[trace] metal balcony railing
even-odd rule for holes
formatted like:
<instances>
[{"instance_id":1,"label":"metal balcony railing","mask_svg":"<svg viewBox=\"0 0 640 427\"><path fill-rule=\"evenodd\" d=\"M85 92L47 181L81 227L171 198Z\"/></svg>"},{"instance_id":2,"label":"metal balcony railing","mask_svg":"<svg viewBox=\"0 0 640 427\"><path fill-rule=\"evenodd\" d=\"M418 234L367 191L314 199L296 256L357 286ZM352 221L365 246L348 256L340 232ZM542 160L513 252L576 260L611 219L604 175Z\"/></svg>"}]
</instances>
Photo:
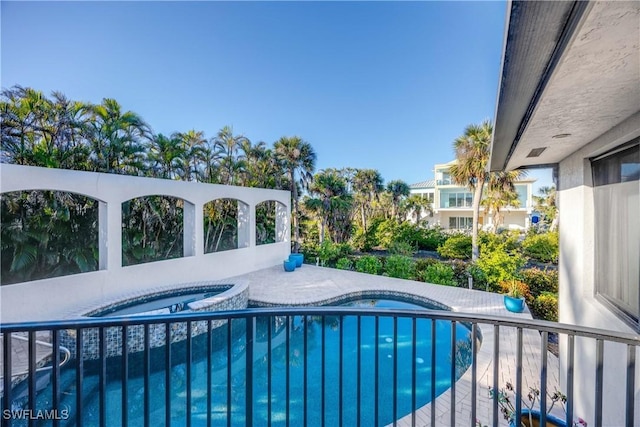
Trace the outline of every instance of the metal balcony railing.
<instances>
[{"instance_id":1,"label":"metal balcony railing","mask_svg":"<svg viewBox=\"0 0 640 427\"><path fill-rule=\"evenodd\" d=\"M579 390L594 395L594 425L602 426L604 347L614 342L626 348L625 416L627 425L634 425L635 359L639 336L533 320L474 315L440 310L391 310L362 308L316 307L255 309L226 312L104 318L0 325L2 337L2 426L43 425L62 426L239 425L390 425L402 418L403 423L415 425L422 410L431 426L440 425L434 406L448 410L450 425L477 425L479 401L487 401L491 416L482 422L497 427L501 421L499 394L479 390L479 347L493 359L493 390L501 389L498 360L508 352L515 355L514 403L516 420L522 412L523 378L529 356L523 353L523 334L539 336L540 349L537 374L541 396L549 392L548 359L548 334L558 334L566 343L566 423L574 419L575 340L592 340L595 363L595 390ZM53 349L69 347L71 360L61 367L61 351L37 352L36 333L39 341L48 335ZM470 379L470 398L456 402L456 386L461 377ZM512 348L501 348L500 333L516 333ZM541 425L545 425L547 399L540 399ZM26 378L17 382L13 372L27 371ZM107 357L107 347L120 346L113 356ZM468 407L468 412L461 416L459 406ZM9 339L14 336L26 336L26 341ZM448 401L437 398L448 394Z\"/></svg>"}]
</instances>

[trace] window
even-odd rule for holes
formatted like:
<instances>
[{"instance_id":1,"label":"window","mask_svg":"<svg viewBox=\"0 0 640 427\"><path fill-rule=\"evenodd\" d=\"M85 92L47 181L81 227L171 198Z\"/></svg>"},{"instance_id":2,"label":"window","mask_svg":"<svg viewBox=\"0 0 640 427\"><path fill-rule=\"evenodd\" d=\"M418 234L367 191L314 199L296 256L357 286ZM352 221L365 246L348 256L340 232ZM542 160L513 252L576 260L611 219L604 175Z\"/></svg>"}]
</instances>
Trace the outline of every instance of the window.
<instances>
[{"instance_id":1,"label":"window","mask_svg":"<svg viewBox=\"0 0 640 427\"><path fill-rule=\"evenodd\" d=\"M440 208L472 208L473 194L470 192L463 192L457 191L453 189L448 189L440 191Z\"/></svg>"},{"instance_id":2,"label":"window","mask_svg":"<svg viewBox=\"0 0 640 427\"><path fill-rule=\"evenodd\" d=\"M471 217L450 217L449 220L449 228L452 229L471 229L473 224L473 218Z\"/></svg>"},{"instance_id":3,"label":"window","mask_svg":"<svg viewBox=\"0 0 640 427\"><path fill-rule=\"evenodd\" d=\"M640 219L640 146L638 138L630 144L592 160L592 168L594 188L595 250L595 294L607 302L622 317L633 322L637 328L640 315Z\"/></svg>"}]
</instances>

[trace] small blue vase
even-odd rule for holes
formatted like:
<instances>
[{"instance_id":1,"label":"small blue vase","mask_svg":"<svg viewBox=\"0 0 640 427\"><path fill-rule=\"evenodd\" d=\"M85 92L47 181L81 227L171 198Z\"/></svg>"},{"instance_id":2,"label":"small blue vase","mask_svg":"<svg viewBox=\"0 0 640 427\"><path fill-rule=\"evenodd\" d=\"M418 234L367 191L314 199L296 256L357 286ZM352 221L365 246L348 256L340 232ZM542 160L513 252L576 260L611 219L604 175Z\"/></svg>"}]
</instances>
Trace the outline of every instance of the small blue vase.
<instances>
[{"instance_id":1,"label":"small blue vase","mask_svg":"<svg viewBox=\"0 0 640 427\"><path fill-rule=\"evenodd\" d=\"M289 272L291 272L295 270L296 266L296 261L291 259L287 259L289 260L284 260L283 263L284 271Z\"/></svg>"},{"instance_id":2,"label":"small blue vase","mask_svg":"<svg viewBox=\"0 0 640 427\"><path fill-rule=\"evenodd\" d=\"M303 263L304 259L304 254L296 253L289 255L289 260L295 260L296 266L297 267L301 267Z\"/></svg>"},{"instance_id":3,"label":"small blue vase","mask_svg":"<svg viewBox=\"0 0 640 427\"><path fill-rule=\"evenodd\" d=\"M523 298L517 298L511 297L507 295L504 295L504 304L508 311L516 313L520 313L524 311L525 302Z\"/></svg>"}]
</instances>

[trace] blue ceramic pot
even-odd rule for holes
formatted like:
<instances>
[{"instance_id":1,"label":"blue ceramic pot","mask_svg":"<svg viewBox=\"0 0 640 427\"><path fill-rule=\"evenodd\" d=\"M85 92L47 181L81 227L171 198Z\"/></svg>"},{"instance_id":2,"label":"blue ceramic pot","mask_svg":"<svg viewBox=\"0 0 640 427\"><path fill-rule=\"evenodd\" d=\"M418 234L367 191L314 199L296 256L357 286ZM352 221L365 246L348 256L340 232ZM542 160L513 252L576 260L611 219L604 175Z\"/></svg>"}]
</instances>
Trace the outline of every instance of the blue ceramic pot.
<instances>
[{"instance_id":1,"label":"blue ceramic pot","mask_svg":"<svg viewBox=\"0 0 640 427\"><path fill-rule=\"evenodd\" d=\"M289 260L284 260L283 263L284 271L289 272L291 272L295 270L296 266L296 262L295 260L287 259Z\"/></svg>"},{"instance_id":2,"label":"blue ceramic pot","mask_svg":"<svg viewBox=\"0 0 640 427\"><path fill-rule=\"evenodd\" d=\"M521 313L524 309L525 303L524 298L517 298L511 297L507 295L504 295L504 304L508 311L516 313Z\"/></svg>"},{"instance_id":3,"label":"blue ceramic pot","mask_svg":"<svg viewBox=\"0 0 640 427\"><path fill-rule=\"evenodd\" d=\"M539 425L540 417L541 413L537 410L522 409L521 414L521 424L516 426L515 419L511 419L509 423L510 427L518 427L523 426L530 427L529 420L529 414L530 412L533 424L531 427ZM551 427L567 427L566 421L549 414L547 414L546 421L546 426Z\"/></svg>"},{"instance_id":4,"label":"blue ceramic pot","mask_svg":"<svg viewBox=\"0 0 640 427\"><path fill-rule=\"evenodd\" d=\"M303 263L304 259L304 254L296 253L289 255L289 260L295 260L296 266L297 267L301 267Z\"/></svg>"}]
</instances>

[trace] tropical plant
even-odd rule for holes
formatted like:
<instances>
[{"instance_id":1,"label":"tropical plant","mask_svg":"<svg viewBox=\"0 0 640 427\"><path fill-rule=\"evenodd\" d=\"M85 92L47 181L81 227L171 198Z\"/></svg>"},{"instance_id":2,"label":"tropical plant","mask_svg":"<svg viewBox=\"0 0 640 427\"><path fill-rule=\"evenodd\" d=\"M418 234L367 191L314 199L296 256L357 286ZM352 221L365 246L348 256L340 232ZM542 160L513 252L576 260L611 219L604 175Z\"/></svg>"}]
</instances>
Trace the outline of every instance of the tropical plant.
<instances>
[{"instance_id":1,"label":"tropical plant","mask_svg":"<svg viewBox=\"0 0 640 427\"><path fill-rule=\"evenodd\" d=\"M403 201L403 210L409 213L412 217L415 224L419 224L422 216L422 212L433 215L432 204L425 198L418 194L413 194Z\"/></svg>"},{"instance_id":2,"label":"tropical plant","mask_svg":"<svg viewBox=\"0 0 640 427\"><path fill-rule=\"evenodd\" d=\"M497 231L503 220L502 210L510 208L520 208L519 196L515 187L514 182L519 180L526 176L526 172L522 170L495 172L490 174L486 190L481 201L481 205L485 207L485 213L492 216L492 227L494 232Z\"/></svg>"},{"instance_id":3,"label":"tropical plant","mask_svg":"<svg viewBox=\"0 0 640 427\"><path fill-rule=\"evenodd\" d=\"M557 263L559 255L559 236L558 232L550 232L542 234L528 234L522 244L524 254L531 258L544 262L550 262Z\"/></svg>"},{"instance_id":4,"label":"tropical plant","mask_svg":"<svg viewBox=\"0 0 640 427\"><path fill-rule=\"evenodd\" d=\"M378 258L370 255L366 255L356 260L355 267L356 271L363 273L374 274L380 274L382 270L382 264Z\"/></svg>"},{"instance_id":5,"label":"tropical plant","mask_svg":"<svg viewBox=\"0 0 640 427\"><path fill-rule=\"evenodd\" d=\"M534 267L534 268L523 269L519 273L522 279L529 287L533 295L536 296L546 292L554 293L558 293L559 287L559 279L557 270L549 269L542 270Z\"/></svg>"},{"instance_id":6,"label":"tropical plant","mask_svg":"<svg viewBox=\"0 0 640 427\"><path fill-rule=\"evenodd\" d=\"M557 228L558 211L556 199L557 197L557 192L555 186L545 186L538 189L539 196L532 196L535 204L535 209L542 213L543 221L548 225L550 230L553 231Z\"/></svg>"},{"instance_id":7,"label":"tropical plant","mask_svg":"<svg viewBox=\"0 0 640 427\"><path fill-rule=\"evenodd\" d=\"M346 270L351 270L352 268L352 262L349 258L345 257L344 257L337 259L336 267L337 269Z\"/></svg>"},{"instance_id":8,"label":"tropical plant","mask_svg":"<svg viewBox=\"0 0 640 427\"><path fill-rule=\"evenodd\" d=\"M545 320L557 322L558 320L558 294L551 292L544 292L537 296L536 296L531 306L532 311L536 317L541 318Z\"/></svg>"},{"instance_id":9,"label":"tropical plant","mask_svg":"<svg viewBox=\"0 0 640 427\"><path fill-rule=\"evenodd\" d=\"M472 236L472 250L471 257L472 261L476 261L479 257L478 234L478 225L480 204L484 185L490 175L487 169L487 164L489 157L489 148L493 130L493 126L488 120L479 125L474 124L467 126L463 135L457 138L454 142L454 147L456 154L456 163L452 165L449 171L455 183L461 185L468 186L473 192L473 213Z\"/></svg>"},{"instance_id":10,"label":"tropical plant","mask_svg":"<svg viewBox=\"0 0 640 427\"><path fill-rule=\"evenodd\" d=\"M442 257L453 259L468 259L471 257L472 241L472 237L462 234L456 234L449 237L437 250Z\"/></svg>"},{"instance_id":11,"label":"tropical plant","mask_svg":"<svg viewBox=\"0 0 640 427\"><path fill-rule=\"evenodd\" d=\"M383 181L382 177L378 171L373 169L358 169L355 173L351 181L354 192L354 200L360 211L360 216L361 226L365 234L368 230L368 223L373 211L372 205L374 201L379 199L379 195L383 190Z\"/></svg>"},{"instance_id":12,"label":"tropical plant","mask_svg":"<svg viewBox=\"0 0 640 427\"><path fill-rule=\"evenodd\" d=\"M475 264L483 272L490 290L495 291L499 291L499 283L505 281L513 279L518 279L518 271L526 262L522 256L515 252L508 252L503 244L491 250L482 250L479 259Z\"/></svg>"},{"instance_id":13,"label":"tropical plant","mask_svg":"<svg viewBox=\"0 0 640 427\"><path fill-rule=\"evenodd\" d=\"M143 142L151 137L151 132L149 127L138 114L130 111L123 112L121 106L116 100L105 98L101 104L90 107L91 118L88 122L89 136L92 152L90 159L93 164L93 170L101 172L137 175L144 169L143 156L145 149Z\"/></svg>"},{"instance_id":14,"label":"tropical plant","mask_svg":"<svg viewBox=\"0 0 640 427\"><path fill-rule=\"evenodd\" d=\"M454 278L454 271L452 267L442 262L438 262L433 264L426 267L419 277L423 281L429 283L451 286L456 286L457 284Z\"/></svg>"},{"instance_id":15,"label":"tropical plant","mask_svg":"<svg viewBox=\"0 0 640 427\"><path fill-rule=\"evenodd\" d=\"M391 277L405 279L409 279L414 277L415 266L414 262L410 257L401 255L392 255L386 259L384 268L385 272L384 275Z\"/></svg>"},{"instance_id":16,"label":"tropical plant","mask_svg":"<svg viewBox=\"0 0 640 427\"><path fill-rule=\"evenodd\" d=\"M400 208L401 203L404 198L409 196L410 192L410 188L408 184L401 180L393 180L387 184L386 190L391 196L391 218L399 220L401 211Z\"/></svg>"},{"instance_id":17,"label":"tropical plant","mask_svg":"<svg viewBox=\"0 0 640 427\"><path fill-rule=\"evenodd\" d=\"M288 176L293 205L292 222L294 233L293 251L298 253L300 245L300 237L299 217L298 200L299 196L297 183L300 182L301 188L307 188L309 183L312 179L312 175L315 169L316 155L311 145L299 137L296 136L292 137L281 137L274 145L275 157L281 164L285 172Z\"/></svg>"},{"instance_id":18,"label":"tropical plant","mask_svg":"<svg viewBox=\"0 0 640 427\"><path fill-rule=\"evenodd\" d=\"M315 175L312 184L309 189L310 193L313 197L305 199L304 206L308 209L313 212L319 217L320 227L320 242L324 241L326 232L328 232L332 241L336 243L342 243L347 241L351 234L351 211L353 204L353 199L348 190L347 181L335 170L329 169L320 172Z\"/></svg>"}]
</instances>

